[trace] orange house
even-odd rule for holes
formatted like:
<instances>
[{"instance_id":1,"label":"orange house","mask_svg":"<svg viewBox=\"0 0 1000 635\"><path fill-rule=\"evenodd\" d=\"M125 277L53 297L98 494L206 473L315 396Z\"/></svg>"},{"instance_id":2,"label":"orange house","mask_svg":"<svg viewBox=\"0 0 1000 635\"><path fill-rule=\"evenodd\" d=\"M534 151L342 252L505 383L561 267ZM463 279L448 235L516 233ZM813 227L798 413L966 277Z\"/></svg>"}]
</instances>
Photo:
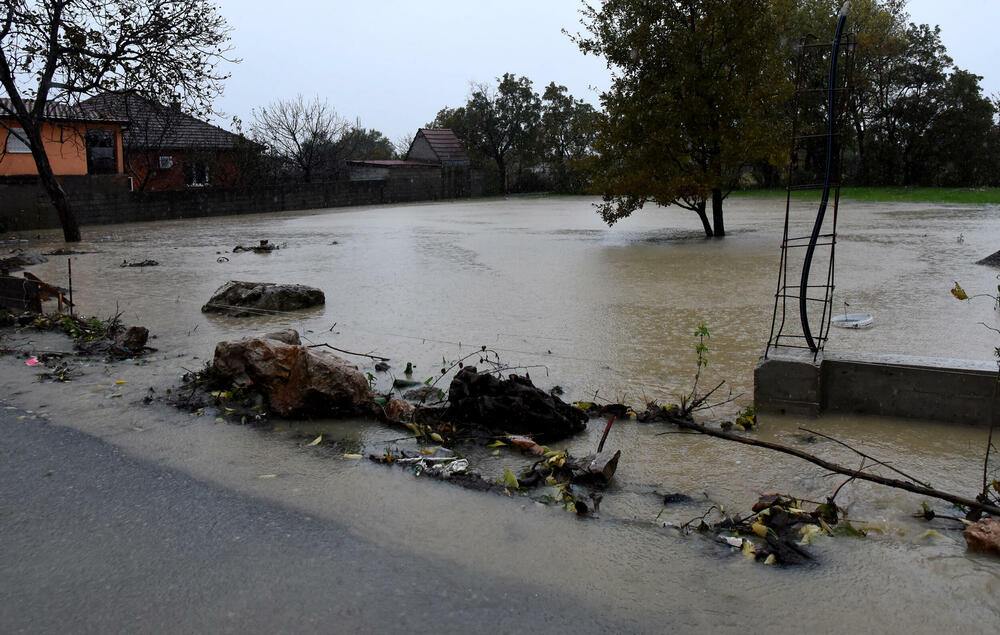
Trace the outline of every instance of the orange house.
<instances>
[{"instance_id":1,"label":"orange house","mask_svg":"<svg viewBox=\"0 0 1000 635\"><path fill-rule=\"evenodd\" d=\"M122 129L127 122L105 118L88 109L49 102L45 109L41 134L48 159L56 176L107 174L123 174ZM15 118L10 115L11 107L8 99L2 98L0 104L0 176L37 175L37 169L31 152L24 140L22 128Z\"/></svg>"}]
</instances>

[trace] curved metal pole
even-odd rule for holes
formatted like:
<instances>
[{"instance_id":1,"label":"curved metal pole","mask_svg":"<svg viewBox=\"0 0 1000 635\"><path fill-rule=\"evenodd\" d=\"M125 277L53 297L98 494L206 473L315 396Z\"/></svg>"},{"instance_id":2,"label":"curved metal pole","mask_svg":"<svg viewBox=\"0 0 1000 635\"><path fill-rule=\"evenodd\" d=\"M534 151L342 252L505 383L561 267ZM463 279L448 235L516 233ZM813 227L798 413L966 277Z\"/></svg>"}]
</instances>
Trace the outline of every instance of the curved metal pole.
<instances>
[{"instance_id":1,"label":"curved metal pole","mask_svg":"<svg viewBox=\"0 0 1000 635\"><path fill-rule=\"evenodd\" d=\"M828 103L828 130L826 172L822 196L816 219L805 255L800 283L799 302L801 322L805 339L810 350L815 353L819 351L814 341L808 321L808 302L807 298L809 274L814 253L823 222L829 198L833 157L833 148L835 113L834 111L836 79L839 51L843 30L851 4L848 0L841 9L832 46L832 53L829 78Z\"/></svg>"}]
</instances>

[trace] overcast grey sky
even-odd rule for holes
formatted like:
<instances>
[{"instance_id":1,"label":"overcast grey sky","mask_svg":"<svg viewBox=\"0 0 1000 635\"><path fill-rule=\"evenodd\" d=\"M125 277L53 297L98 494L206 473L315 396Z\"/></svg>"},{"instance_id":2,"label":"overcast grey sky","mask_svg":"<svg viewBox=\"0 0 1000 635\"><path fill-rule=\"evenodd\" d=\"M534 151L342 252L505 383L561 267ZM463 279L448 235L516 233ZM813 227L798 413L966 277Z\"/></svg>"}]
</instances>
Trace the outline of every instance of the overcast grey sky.
<instances>
[{"instance_id":1,"label":"overcast grey sky","mask_svg":"<svg viewBox=\"0 0 1000 635\"><path fill-rule=\"evenodd\" d=\"M583 55L560 30L579 31L579 0L304 0L216 0L233 28L234 53L244 61L230 68L232 76L216 106L230 116L237 115L249 123L251 108L300 93L327 99L340 115L381 131L393 141L430 122L441 107L462 105L469 94L469 82L492 82L506 71L530 77L539 94L551 80L568 87L573 95L598 105L598 93L609 85L608 73L601 59ZM1000 22L1000 0L909 0L911 21L941 25L943 40L957 65L985 77L982 84L987 95L1000 93L998 26Z\"/></svg>"}]
</instances>

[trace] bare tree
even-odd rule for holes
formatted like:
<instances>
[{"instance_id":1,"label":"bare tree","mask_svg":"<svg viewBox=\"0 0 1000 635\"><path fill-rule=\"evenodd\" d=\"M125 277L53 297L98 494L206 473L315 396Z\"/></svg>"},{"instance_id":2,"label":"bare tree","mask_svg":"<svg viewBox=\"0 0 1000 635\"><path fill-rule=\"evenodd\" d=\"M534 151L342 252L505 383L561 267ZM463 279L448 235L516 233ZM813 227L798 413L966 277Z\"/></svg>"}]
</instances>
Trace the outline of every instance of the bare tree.
<instances>
[{"instance_id":1,"label":"bare tree","mask_svg":"<svg viewBox=\"0 0 1000 635\"><path fill-rule=\"evenodd\" d=\"M270 153L290 167L301 172L304 181L309 182L318 173L326 169L336 169L338 144L351 129L350 123L338 115L326 100L321 100L318 96L307 102L300 93L294 100L278 100L252 112L253 122L250 129L254 140L267 146Z\"/></svg>"},{"instance_id":2,"label":"bare tree","mask_svg":"<svg viewBox=\"0 0 1000 635\"><path fill-rule=\"evenodd\" d=\"M80 230L65 192L56 179L43 146L42 127L50 102L77 104L81 97L102 92L131 92L162 104L179 99L191 112L208 113L227 76L217 68L229 51L229 27L214 5L205 0L5 0L0 11L0 84L9 99L0 103L0 113L15 120L23 133L22 141L30 148L42 184L55 206L67 241L80 241Z\"/></svg>"},{"instance_id":3,"label":"bare tree","mask_svg":"<svg viewBox=\"0 0 1000 635\"><path fill-rule=\"evenodd\" d=\"M413 142L415 135L412 133L408 133L398 137L393 143L398 159L405 159Z\"/></svg>"}]
</instances>

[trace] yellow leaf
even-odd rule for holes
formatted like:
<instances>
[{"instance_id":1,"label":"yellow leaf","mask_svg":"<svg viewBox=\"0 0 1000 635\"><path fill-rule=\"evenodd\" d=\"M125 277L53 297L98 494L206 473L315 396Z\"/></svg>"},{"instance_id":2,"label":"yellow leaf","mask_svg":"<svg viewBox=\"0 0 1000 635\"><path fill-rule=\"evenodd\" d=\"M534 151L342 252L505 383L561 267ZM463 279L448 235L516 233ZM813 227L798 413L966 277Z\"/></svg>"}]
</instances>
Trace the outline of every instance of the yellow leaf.
<instances>
[{"instance_id":1,"label":"yellow leaf","mask_svg":"<svg viewBox=\"0 0 1000 635\"><path fill-rule=\"evenodd\" d=\"M444 443L444 441L443 437L439 434L435 432L430 434L430 436L433 441L440 443Z\"/></svg>"},{"instance_id":2,"label":"yellow leaf","mask_svg":"<svg viewBox=\"0 0 1000 635\"><path fill-rule=\"evenodd\" d=\"M515 475L508 469L504 468L503 480L504 484L509 488L515 489L519 489L519 482Z\"/></svg>"},{"instance_id":3,"label":"yellow leaf","mask_svg":"<svg viewBox=\"0 0 1000 635\"><path fill-rule=\"evenodd\" d=\"M422 449L420 450L421 454L429 456L435 454L436 450L430 449Z\"/></svg>"},{"instance_id":4,"label":"yellow leaf","mask_svg":"<svg viewBox=\"0 0 1000 635\"><path fill-rule=\"evenodd\" d=\"M319 445L322 441L323 437L322 435L318 435L313 441L306 445L309 446L315 446Z\"/></svg>"},{"instance_id":5,"label":"yellow leaf","mask_svg":"<svg viewBox=\"0 0 1000 635\"><path fill-rule=\"evenodd\" d=\"M810 524L809 525L805 525L800 529L800 533L803 537L801 541L797 543L801 546L806 546L814 542L824 534L822 530L818 525Z\"/></svg>"},{"instance_id":6,"label":"yellow leaf","mask_svg":"<svg viewBox=\"0 0 1000 635\"><path fill-rule=\"evenodd\" d=\"M749 540L744 540L741 548L744 555L750 557L754 557L756 552L752 544Z\"/></svg>"},{"instance_id":7,"label":"yellow leaf","mask_svg":"<svg viewBox=\"0 0 1000 635\"><path fill-rule=\"evenodd\" d=\"M422 433L420 429L415 425L410 423L408 423L404 425L406 427L414 433L415 435L420 436Z\"/></svg>"},{"instance_id":8,"label":"yellow leaf","mask_svg":"<svg viewBox=\"0 0 1000 635\"><path fill-rule=\"evenodd\" d=\"M364 455L352 453L348 453L343 455L344 460L345 459L362 459Z\"/></svg>"},{"instance_id":9,"label":"yellow leaf","mask_svg":"<svg viewBox=\"0 0 1000 635\"><path fill-rule=\"evenodd\" d=\"M260 475L256 478L263 479L267 479L276 478L278 474L262 474L264 475Z\"/></svg>"},{"instance_id":10,"label":"yellow leaf","mask_svg":"<svg viewBox=\"0 0 1000 635\"><path fill-rule=\"evenodd\" d=\"M757 535L761 537L766 537L768 532L768 528L763 524L758 522L751 525L751 530Z\"/></svg>"},{"instance_id":11,"label":"yellow leaf","mask_svg":"<svg viewBox=\"0 0 1000 635\"><path fill-rule=\"evenodd\" d=\"M943 538L944 536L935 530L929 529L923 533L920 537L922 539L930 537L939 537Z\"/></svg>"},{"instance_id":12,"label":"yellow leaf","mask_svg":"<svg viewBox=\"0 0 1000 635\"><path fill-rule=\"evenodd\" d=\"M500 451L498 448L491 453L492 456L499 456L500 452Z\"/></svg>"},{"instance_id":13,"label":"yellow leaf","mask_svg":"<svg viewBox=\"0 0 1000 635\"><path fill-rule=\"evenodd\" d=\"M767 565L773 565L775 564L777 560L774 554L771 554L765 559L764 564Z\"/></svg>"},{"instance_id":14,"label":"yellow leaf","mask_svg":"<svg viewBox=\"0 0 1000 635\"><path fill-rule=\"evenodd\" d=\"M115 381L116 386L117 385L120 385L128 382L126 381L128 380L119 380Z\"/></svg>"},{"instance_id":15,"label":"yellow leaf","mask_svg":"<svg viewBox=\"0 0 1000 635\"><path fill-rule=\"evenodd\" d=\"M487 447L494 448L502 446L506 446L506 445L503 441L497 440L487 446Z\"/></svg>"},{"instance_id":16,"label":"yellow leaf","mask_svg":"<svg viewBox=\"0 0 1000 635\"><path fill-rule=\"evenodd\" d=\"M953 296L959 300L968 300L969 298L965 291L962 288L956 280L955 285L951 292Z\"/></svg>"},{"instance_id":17,"label":"yellow leaf","mask_svg":"<svg viewBox=\"0 0 1000 635\"><path fill-rule=\"evenodd\" d=\"M117 393L109 395L109 398L121 398L122 396L122 394L120 393Z\"/></svg>"}]
</instances>

